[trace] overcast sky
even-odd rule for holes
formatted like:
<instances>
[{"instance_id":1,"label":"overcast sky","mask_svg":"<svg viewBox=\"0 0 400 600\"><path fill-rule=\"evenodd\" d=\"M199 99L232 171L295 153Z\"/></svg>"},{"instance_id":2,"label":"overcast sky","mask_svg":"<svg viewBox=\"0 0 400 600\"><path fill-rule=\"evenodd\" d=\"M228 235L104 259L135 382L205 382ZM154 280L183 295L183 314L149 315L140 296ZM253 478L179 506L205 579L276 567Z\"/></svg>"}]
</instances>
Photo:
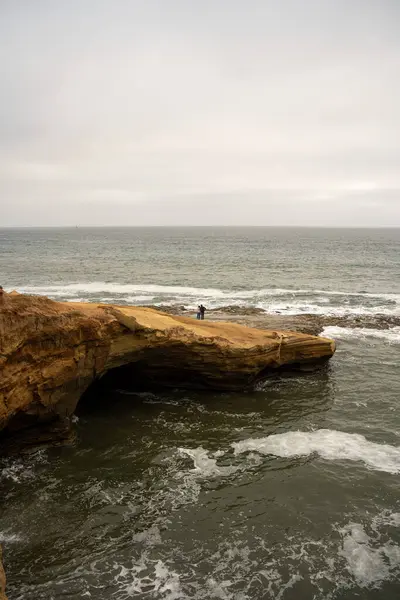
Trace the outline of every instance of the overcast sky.
<instances>
[{"instance_id":1,"label":"overcast sky","mask_svg":"<svg viewBox=\"0 0 400 600\"><path fill-rule=\"evenodd\" d=\"M400 226L400 0L0 0L0 226L89 225L297 225Z\"/></svg>"}]
</instances>

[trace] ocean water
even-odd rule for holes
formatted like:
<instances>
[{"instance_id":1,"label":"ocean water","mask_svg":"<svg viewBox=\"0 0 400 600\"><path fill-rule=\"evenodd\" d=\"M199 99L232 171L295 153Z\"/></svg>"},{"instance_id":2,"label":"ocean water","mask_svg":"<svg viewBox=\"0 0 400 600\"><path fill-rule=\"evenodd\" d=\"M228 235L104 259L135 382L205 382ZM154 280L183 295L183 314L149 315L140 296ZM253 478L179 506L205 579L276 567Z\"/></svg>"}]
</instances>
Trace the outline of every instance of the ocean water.
<instances>
[{"instance_id":1,"label":"ocean water","mask_svg":"<svg viewBox=\"0 0 400 600\"><path fill-rule=\"evenodd\" d=\"M75 421L76 441L69 446L41 449L24 456L0 460L1 509L0 536L4 549L10 600L109 599L175 599L390 600L400 598L400 329L327 327L324 334L337 339L337 353L326 368L304 375L273 377L249 393L160 392L125 390L106 392L87 405L79 405ZM400 315L400 230L347 230L262 228L126 229L0 230L0 283L6 288L73 301L81 300L144 304L179 304L193 309L200 301L209 306L257 306L271 312L346 315Z\"/></svg>"},{"instance_id":2,"label":"ocean water","mask_svg":"<svg viewBox=\"0 0 400 600\"><path fill-rule=\"evenodd\" d=\"M269 312L331 314L400 314L400 230L347 230L272 228L202 228L145 228L0 230L0 279L4 288L73 301L85 300L137 304L180 304L193 309L201 301L209 307L232 305L261 307Z\"/></svg>"}]
</instances>

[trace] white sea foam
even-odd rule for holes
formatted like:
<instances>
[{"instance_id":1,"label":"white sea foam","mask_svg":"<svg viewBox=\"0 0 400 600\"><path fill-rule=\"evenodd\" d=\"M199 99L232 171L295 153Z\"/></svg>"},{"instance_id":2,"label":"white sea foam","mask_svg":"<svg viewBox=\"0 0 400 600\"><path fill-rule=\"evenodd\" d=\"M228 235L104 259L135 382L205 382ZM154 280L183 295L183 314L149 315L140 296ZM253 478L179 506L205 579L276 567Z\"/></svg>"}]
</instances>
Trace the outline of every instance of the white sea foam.
<instances>
[{"instance_id":1,"label":"white sea foam","mask_svg":"<svg viewBox=\"0 0 400 600\"><path fill-rule=\"evenodd\" d=\"M223 296L225 292L221 290L213 288L196 288L184 286L169 286L149 284L123 284L104 282L87 282L83 283L77 283L42 286L27 286L23 287L18 290L26 293L39 293L58 295L65 295L69 294L74 295L77 293L100 294L106 293L111 294L130 294L136 295L140 293L153 294L175 295L190 296L196 295L213 296Z\"/></svg>"},{"instance_id":2,"label":"white sea foam","mask_svg":"<svg viewBox=\"0 0 400 600\"><path fill-rule=\"evenodd\" d=\"M368 441L363 435L325 429L310 432L294 431L269 436L264 438L252 438L232 443L236 455L247 452L257 452L264 455L269 455L287 458L298 456L308 456L315 453L325 460L342 460L363 462L368 468L395 474L400 472L400 447L396 447L386 444L380 444Z\"/></svg>"},{"instance_id":3,"label":"white sea foam","mask_svg":"<svg viewBox=\"0 0 400 600\"><path fill-rule=\"evenodd\" d=\"M68 291L72 292L107 293L125 294L129 293L133 294L140 293L154 294L193 295L198 296L202 294L209 296L225 296L246 298L255 296L308 295L339 296L383 299L388 301L400 303L400 294L394 293L380 293L354 292L335 290L307 289L273 288L268 288L244 290L224 290L217 288L201 288L185 286L146 284L123 284L107 282L80 282L76 283L35 286L26 286L19 288L19 291L34 292L58 292L63 293Z\"/></svg>"},{"instance_id":4,"label":"white sea foam","mask_svg":"<svg viewBox=\"0 0 400 600\"><path fill-rule=\"evenodd\" d=\"M38 464L47 462L47 455L45 449L40 449L23 458L4 459L0 468L0 479L9 480L13 481L14 483L18 483L33 479L36 477L35 469Z\"/></svg>"},{"instance_id":5,"label":"white sea foam","mask_svg":"<svg viewBox=\"0 0 400 600\"><path fill-rule=\"evenodd\" d=\"M208 548L199 542L186 554L181 554L178 549L172 561L169 547L157 538L155 544L145 545L142 554L129 566L115 565L118 596L122 600L141 594L164 599L189 598L204 600L215 598L226 600L248 600L255 597L285 598L288 589L293 588L294 596L301 594L301 581L309 582L311 596L317 600L337 597L344 592L348 593L381 587L383 582L397 581L400 571L400 548L394 540L389 538L382 524L389 516L389 511L376 516L371 522L361 523L351 519L343 524L333 526L333 530L319 540L296 531L273 543L273 553L268 539L256 532L250 540L243 539L236 528L229 537L223 537L211 555Z\"/></svg>"},{"instance_id":6,"label":"white sea foam","mask_svg":"<svg viewBox=\"0 0 400 600\"><path fill-rule=\"evenodd\" d=\"M132 536L133 541L142 543L146 546L153 546L157 545L161 543L161 533L159 527L154 524L149 528L139 532Z\"/></svg>"},{"instance_id":7,"label":"white sea foam","mask_svg":"<svg viewBox=\"0 0 400 600\"><path fill-rule=\"evenodd\" d=\"M277 312L285 314L329 314L338 316L355 315L372 315L379 313L390 315L400 314L400 294L390 293L347 292L338 290L267 288L262 289L236 290L182 286L147 284L127 284L104 282L82 282L78 283L21 287L17 291L34 294L46 295L55 299L64 299L76 302L84 298L104 302L124 302L134 304L181 304L190 309L195 309L200 298L210 309L228 305L241 306L254 306L269 312Z\"/></svg>"},{"instance_id":8,"label":"white sea foam","mask_svg":"<svg viewBox=\"0 0 400 600\"><path fill-rule=\"evenodd\" d=\"M0 542L1 544L5 543L9 544L10 543L15 543L21 541L22 538L17 534L5 532L0 532Z\"/></svg>"},{"instance_id":9,"label":"white sea foam","mask_svg":"<svg viewBox=\"0 0 400 600\"><path fill-rule=\"evenodd\" d=\"M132 305L142 304L146 305L147 304L151 304L154 300L155 296L153 295L128 295L123 299L129 304L134 304ZM110 301L110 297L105 297L101 299L102 300L100 301L106 303Z\"/></svg>"},{"instance_id":10,"label":"white sea foam","mask_svg":"<svg viewBox=\"0 0 400 600\"><path fill-rule=\"evenodd\" d=\"M388 316L400 316L400 306L396 304L395 306L377 305L368 306L360 304L353 306L344 304L340 305L326 304L328 303L318 304L312 297L309 302L286 302L274 303L260 302L254 305L258 308L261 308L267 312L272 313L278 313L288 315L306 314L319 315L326 315L339 317L354 316L374 316L378 314Z\"/></svg>"},{"instance_id":11,"label":"white sea foam","mask_svg":"<svg viewBox=\"0 0 400 600\"><path fill-rule=\"evenodd\" d=\"M388 329L384 329L354 328L347 328L343 327L329 326L330 327L325 327L320 336L336 339L357 339L374 338L383 340L388 342L391 344L396 344L400 343L400 327L396 326Z\"/></svg>"},{"instance_id":12,"label":"white sea foam","mask_svg":"<svg viewBox=\"0 0 400 600\"><path fill-rule=\"evenodd\" d=\"M381 535L375 526L375 540L368 535L364 526L358 523L350 523L344 527L339 531L343 536L343 544L339 554L343 556L347 564L347 569L360 587L375 587L383 582L397 576L399 571L400 563L400 547L391 541L387 541L383 544L380 543Z\"/></svg>"},{"instance_id":13,"label":"white sea foam","mask_svg":"<svg viewBox=\"0 0 400 600\"><path fill-rule=\"evenodd\" d=\"M400 512L390 512L388 509L376 517L373 522L373 527L375 528L382 525L387 525L395 527L400 527Z\"/></svg>"},{"instance_id":14,"label":"white sea foam","mask_svg":"<svg viewBox=\"0 0 400 600\"><path fill-rule=\"evenodd\" d=\"M165 600L181 600L185 597L182 592L179 575L174 571L170 569L166 563L161 560L151 564L147 559L147 555L145 553L141 558L130 570L121 565L120 572L116 578L120 583L120 587L119 598L124 598L137 597L138 593L142 598L142 594L148 597L156 597Z\"/></svg>"},{"instance_id":15,"label":"white sea foam","mask_svg":"<svg viewBox=\"0 0 400 600\"><path fill-rule=\"evenodd\" d=\"M1 469L0 474L0 478L13 481L15 483L19 483L26 480L33 479L35 476L34 470L30 467L16 461Z\"/></svg>"},{"instance_id":16,"label":"white sea foam","mask_svg":"<svg viewBox=\"0 0 400 600\"><path fill-rule=\"evenodd\" d=\"M234 466L218 466L216 458L209 457L209 452L200 447L194 449L180 448L178 450L181 455L185 455L193 459L194 467L191 472L204 477L227 476L237 471L238 467ZM219 457L224 453L220 451L217 451L214 456Z\"/></svg>"},{"instance_id":17,"label":"white sea foam","mask_svg":"<svg viewBox=\"0 0 400 600\"><path fill-rule=\"evenodd\" d=\"M381 548L375 549L370 546L369 542L369 538L361 524L355 523L350 523L342 529L343 539L343 546L341 553L347 561L347 567L359 585L363 587L370 585L375 582L388 578L388 566L385 562Z\"/></svg>"}]
</instances>

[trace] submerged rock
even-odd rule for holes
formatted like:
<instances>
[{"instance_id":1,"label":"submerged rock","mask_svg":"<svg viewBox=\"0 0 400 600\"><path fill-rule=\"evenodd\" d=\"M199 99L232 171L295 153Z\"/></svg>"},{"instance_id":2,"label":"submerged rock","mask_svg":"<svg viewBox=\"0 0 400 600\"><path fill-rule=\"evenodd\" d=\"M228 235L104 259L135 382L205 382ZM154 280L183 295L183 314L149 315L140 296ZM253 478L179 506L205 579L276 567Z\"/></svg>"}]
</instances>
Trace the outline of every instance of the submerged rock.
<instances>
[{"instance_id":1,"label":"submerged rock","mask_svg":"<svg viewBox=\"0 0 400 600\"><path fill-rule=\"evenodd\" d=\"M82 395L92 383L107 373L123 378L132 388L139 385L226 390L247 388L276 368L319 361L330 358L335 350L334 342L327 339L289 331L252 329L235 323L200 321L191 318L168 315L148 308L80 303L56 302L44 297L5 294L0 310L0 426L4 437L12 437L17 430L29 430L32 443L41 437L62 437L68 431L70 419Z\"/></svg>"}]
</instances>

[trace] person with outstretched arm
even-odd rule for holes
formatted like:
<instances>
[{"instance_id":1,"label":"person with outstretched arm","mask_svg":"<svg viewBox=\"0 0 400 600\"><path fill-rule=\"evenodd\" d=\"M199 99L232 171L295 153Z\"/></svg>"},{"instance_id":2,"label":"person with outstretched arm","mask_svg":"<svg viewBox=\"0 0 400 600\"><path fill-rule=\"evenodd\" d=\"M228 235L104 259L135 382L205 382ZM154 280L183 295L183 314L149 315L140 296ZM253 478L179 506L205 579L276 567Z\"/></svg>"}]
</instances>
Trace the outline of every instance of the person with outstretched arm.
<instances>
[{"instance_id":1,"label":"person with outstretched arm","mask_svg":"<svg viewBox=\"0 0 400 600\"><path fill-rule=\"evenodd\" d=\"M200 312L200 319L203 320L204 320L204 316L205 314L206 308L201 304L199 308Z\"/></svg>"}]
</instances>

